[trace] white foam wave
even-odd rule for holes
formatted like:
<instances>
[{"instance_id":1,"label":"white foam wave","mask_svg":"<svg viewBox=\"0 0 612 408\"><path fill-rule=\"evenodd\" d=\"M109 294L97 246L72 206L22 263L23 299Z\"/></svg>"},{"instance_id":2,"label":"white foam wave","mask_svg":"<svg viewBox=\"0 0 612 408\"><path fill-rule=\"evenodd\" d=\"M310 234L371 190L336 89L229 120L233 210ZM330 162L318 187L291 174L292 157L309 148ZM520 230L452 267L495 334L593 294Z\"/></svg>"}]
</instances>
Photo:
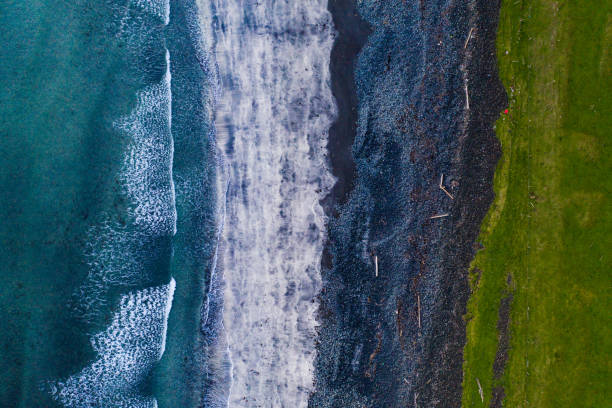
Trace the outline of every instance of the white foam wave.
<instances>
[{"instance_id":1,"label":"white foam wave","mask_svg":"<svg viewBox=\"0 0 612 408\"><path fill-rule=\"evenodd\" d=\"M145 289L121 296L118 310L114 315L111 323L106 330L93 336L91 344L98 357L91 365L64 381L55 382L50 385L53 397L66 407L141 407L157 407L156 401L151 397L138 395L135 390L138 384L153 364L161 358L164 349L168 315L170 311L175 285L174 278L169 284Z\"/></svg>"},{"instance_id":2,"label":"white foam wave","mask_svg":"<svg viewBox=\"0 0 612 408\"><path fill-rule=\"evenodd\" d=\"M136 224L148 232L163 235L176 233L175 191L172 176L173 141L171 133L171 78L169 53L166 49L166 72L163 79L160 83L148 87L139 93L137 106L129 115L116 122L116 127L125 133L130 140L127 155L123 165L121 178L127 190L127 194L133 204L132 214Z\"/></svg>"},{"instance_id":3,"label":"white foam wave","mask_svg":"<svg viewBox=\"0 0 612 408\"><path fill-rule=\"evenodd\" d=\"M127 150L120 174L121 186L129 202L128 211L124 221L106 221L91 227L88 234L88 240L85 254L89 268L88 276L75 294L80 315L88 322L104 304L104 294L110 286L122 287L138 285L148 276L145 269L147 253L142 253L141 242L149 241L151 237L170 236L176 233L177 217L175 201L176 197L172 169L173 165L174 145L171 129L171 90L170 55L166 49L166 72L161 82L146 88L139 93L136 107L131 113L116 122L115 126L127 140Z\"/></svg>"},{"instance_id":4,"label":"white foam wave","mask_svg":"<svg viewBox=\"0 0 612 408\"><path fill-rule=\"evenodd\" d=\"M312 387L313 374L316 298L321 283L319 266L325 232L323 211L318 202L333 184L326 162L327 133L334 114L335 107L329 86L329 61L333 40L332 24L326 0L294 1L265 0L246 3L240 0L211 0L218 19L215 50L220 82L217 100L216 125L218 144L226 152L231 179L221 259L226 283L224 317L233 364L233 382L229 405L233 407L270 406L305 407Z\"/></svg>"},{"instance_id":5,"label":"white foam wave","mask_svg":"<svg viewBox=\"0 0 612 408\"><path fill-rule=\"evenodd\" d=\"M168 318L171 310L175 288L176 288L176 283L173 277L169 283L168 294L168 299L166 302L166 306L164 310L163 326L162 331L162 343L160 349L159 360L162 357L165 351L167 333L168 323Z\"/></svg>"},{"instance_id":6,"label":"white foam wave","mask_svg":"<svg viewBox=\"0 0 612 408\"><path fill-rule=\"evenodd\" d=\"M135 5L158 17L163 20L163 21L166 26L169 22L170 16L170 0L133 0Z\"/></svg>"}]
</instances>

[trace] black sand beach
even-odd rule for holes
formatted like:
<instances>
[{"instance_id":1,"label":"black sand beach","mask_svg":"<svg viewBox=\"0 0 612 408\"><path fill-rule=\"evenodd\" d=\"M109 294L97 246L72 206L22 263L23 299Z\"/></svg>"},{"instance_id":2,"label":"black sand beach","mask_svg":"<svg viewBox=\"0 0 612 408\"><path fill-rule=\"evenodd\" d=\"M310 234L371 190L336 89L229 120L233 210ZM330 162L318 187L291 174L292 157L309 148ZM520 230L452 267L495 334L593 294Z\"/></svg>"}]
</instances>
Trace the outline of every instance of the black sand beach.
<instances>
[{"instance_id":1,"label":"black sand beach","mask_svg":"<svg viewBox=\"0 0 612 408\"><path fill-rule=\"evenodd\" d=\"M468 267L479 247L477 239L481 223L494 198L492 185L495 166L501 154L501 150L493 129L494 122L507 103L506 93L498 77L495 44L500 3L481 0L474 2L472 32L465 55L469 90L470 115L467 130L461 142L459 188L451 212L445 239L441 247L443 257L441 291L444 295L439 301L429 347L420 368L421 380L418 387L424 406L461 407L463 350L465 342L465 326L464 315L469 294L468 279Z\"/></svg>"},{"instance_id":2,"label":"black sand beach","mask_svg":"<svg viewBox=\"0 0 612 408\"><path fill-rule=\"evenodd\" d=\"M469 263L476 251L479 226L493 198L492 177L500 152L492 127L507 98L498 77L494 52L499 2L476 1L470 5L440 2L410 6L396 0L376 9L360 6L371 27L352 11L357 3L349 0L329 3L338 35L331 59L332 88L338 104L338 119L330 131L329 154L333 172L339 180L325 206L329 218L329 241L322 261L324 285L320 298L320 321L315 391L310 398L311 407L391 407L398 406L459 407L461 401L462 361L465 332L464 316L469 290L467 277ZM441 175L452 200L438 186ZM362 48L359 62L353 72L355 54ZM469 102L465 100L465 85L469 93Z\"/></svg>"}]
</instances>

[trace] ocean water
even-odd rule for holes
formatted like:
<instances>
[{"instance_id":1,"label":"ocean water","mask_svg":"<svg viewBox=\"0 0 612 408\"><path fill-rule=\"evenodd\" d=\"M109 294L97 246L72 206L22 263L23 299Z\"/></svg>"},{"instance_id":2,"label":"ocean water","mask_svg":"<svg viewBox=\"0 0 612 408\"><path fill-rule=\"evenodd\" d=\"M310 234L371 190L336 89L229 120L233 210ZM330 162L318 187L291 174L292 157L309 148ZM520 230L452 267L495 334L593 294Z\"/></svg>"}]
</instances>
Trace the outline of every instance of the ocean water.
<instances>
[{"instance_id":1,"label":"ocean water","mask_svg":"<svg viewBox=\"0 0 612 408\"><path fill-rule=\"evenodd\" d=\"M172 257L177 226L173 125L172 59L168 35L170 3L163 1L2 2L0 13L3 61L0 67L2 90L0 131L1 183L5 194L1 211L2 262L0 306L8 318L2 322L2 378L0 382L0 405L28 407L158 406L150 384L151 374L169 345L166 340L175 288L186 283L173 277Z\"/></svg>"}]
</instances>

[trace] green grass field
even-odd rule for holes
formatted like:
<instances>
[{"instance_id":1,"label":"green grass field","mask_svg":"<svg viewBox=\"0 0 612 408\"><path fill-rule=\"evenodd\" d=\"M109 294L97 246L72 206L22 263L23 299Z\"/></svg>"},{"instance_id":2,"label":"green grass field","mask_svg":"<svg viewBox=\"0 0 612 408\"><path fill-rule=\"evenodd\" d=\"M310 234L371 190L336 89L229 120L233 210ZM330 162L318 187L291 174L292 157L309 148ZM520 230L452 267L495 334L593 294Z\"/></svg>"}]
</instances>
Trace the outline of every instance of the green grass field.
<instances>
[{"instance_id":1,"label":"green grass field","mask_svg":"<svg viewBox=\"0 0 612 408\"><path fill-rule=\"evenodd\" d=\"M498 120L495 128L504 150L494 180L496 199L483 224L480 239L484 247L473 260L471 276L472 295L468 305L467 343L465 349L463 407L490 406L494 387L504 386L504 407L612 407L612 262L612 205L610 201L612 186L612 88L611 84L612 50L612 2L604 0L581 2L541 0L503 0L497 43L500 75L509 96L509 113ZM510 313L510 351L503 375L495 377L493 367L499 344L498 325L500 301L509 294L513 295ZM477 384L482 386L483 402Z\"/></svg>"}]
</instances>

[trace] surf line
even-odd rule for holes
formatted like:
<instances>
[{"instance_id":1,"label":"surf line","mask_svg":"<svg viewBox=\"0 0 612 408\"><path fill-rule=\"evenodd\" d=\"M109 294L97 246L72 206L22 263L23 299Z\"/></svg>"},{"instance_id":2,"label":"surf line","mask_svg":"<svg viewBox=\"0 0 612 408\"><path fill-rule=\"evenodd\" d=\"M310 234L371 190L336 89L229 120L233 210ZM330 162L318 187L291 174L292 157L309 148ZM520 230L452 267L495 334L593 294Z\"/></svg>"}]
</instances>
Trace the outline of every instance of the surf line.
<instances>
[{"instance_id":1,"label":"surf line","mask_svg":"<svg viewBox=\"0 0 612 408\"><path fill-rule=\"evenodd\" d=\"M119 178L123 192L130 202L129 217L131 230L110 222L93 227L91 236L96 238L92 243L90 271L79 293L85 293L92 288L99 288L86 296L101 296L107 291L130 282L135 283L151 272L130 260L134 255L131 244L144 238L171 236L176 233L177 218L172 167L174 151L171 129L171 77L169 52L166 48L166 72L161 82L149 86L138 93L138 103L131 113L115 122L116 129L130 138ZM114 311L111 323L106 329L91 336L92 349L97 353L97 359L80 371L63 380L49 382L45 385L54 399L66 407L81 406L134 406L153 407L157 405L154 398L138 393L138 385L153 365L160 360L165 350L168 324L176 283L171 276L168 284L132 291L120 296L118 309ZM127 243L126 248L117 249L117 242Z\"/></svg>"},{"instance_id":2,"label":"surf line","mask_svg":"<svg viewBox=\"0 0 612 408\"><path fill-rule=\"evenodd\" d=\"M313 384L317 303L313 301L321 286L320 262L325 232L323 211L318 202L327 194L334 181L327 167L326 150L328 131L336 109L329 85L329 60L333 43L333 26L325 0L305 2L266 0L246 4L239 0L210 0L218 22L214 29L215 44L214 48L219 80L215 111L215 127L218 146L223 152L229 171L230 183L227 195L227 213L219 258L225 284L223 317L232 364L232 384L228 404L233 407L247 407L252 405L305 407Z\"/></svg>"}]
</instances>

